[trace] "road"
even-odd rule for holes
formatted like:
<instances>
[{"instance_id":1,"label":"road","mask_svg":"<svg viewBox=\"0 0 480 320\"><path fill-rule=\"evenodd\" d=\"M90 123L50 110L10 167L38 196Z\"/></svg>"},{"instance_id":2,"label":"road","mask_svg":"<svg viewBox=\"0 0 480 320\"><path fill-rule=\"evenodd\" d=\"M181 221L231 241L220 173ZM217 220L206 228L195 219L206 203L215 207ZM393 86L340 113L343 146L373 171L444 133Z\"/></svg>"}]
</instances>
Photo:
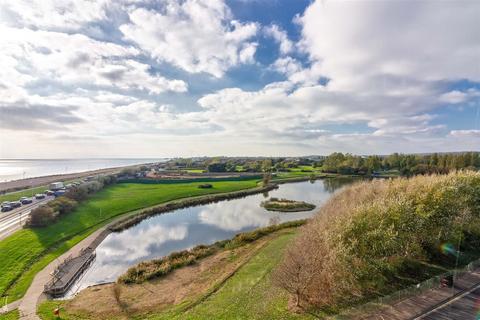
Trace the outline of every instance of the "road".
<instances>
[{"instance_id":1,"label":"road","mask_svg":"<svg viewBox=\"0 0 480 320\"><path fill-rule=\"evenodd\" d=\"M25 222L29 215L31 210L37 207L42 204L46 203L55 198L52 196L48 196L44 199L39 199L41 200L34 199L32 204L23 205L20 207L8 212L0 212L0 240L6 237L15 231L21 228L21 227Z\"/></svg>"},{"instance_id":2,"label":"road","mask_svg":"<svg viewBox=\"0 0 480 320\"><path fill-rule=\"evenodd\" d=\"M454 299L443 304L428 313L416 318L416 319L431 320L474 320L479 319L480 309L480 285L478 285L473 288L462 293Z\"/></svg>"}]
</instances>

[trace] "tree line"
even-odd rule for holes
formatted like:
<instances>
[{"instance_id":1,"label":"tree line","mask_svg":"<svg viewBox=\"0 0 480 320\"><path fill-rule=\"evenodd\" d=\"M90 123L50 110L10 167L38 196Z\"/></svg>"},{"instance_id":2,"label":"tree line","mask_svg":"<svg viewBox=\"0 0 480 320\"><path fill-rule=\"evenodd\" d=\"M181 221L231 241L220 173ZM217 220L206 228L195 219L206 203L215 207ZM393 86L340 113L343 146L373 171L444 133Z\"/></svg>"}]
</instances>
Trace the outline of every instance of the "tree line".
<instances>
[{"instance_id":1,"label":"tree line","mask_svg":"<svg viewBox=\"0 0 480 320\"><path fill-rule=\"evenodd\" d=\"M187 168L192 167L201 168L209 172L287 172L295 168L302 168L301 171L320 171L328 173L370 175L378 172L393 171L402 176L409 176L418 174L447 173L454 170L465 169L476 170L480 169L480 152L444 153L420 154L405 154L395 153L387 156L381 155L360 156L347 153L335 152L328 156L306 157L299 157L245 158L237 157L229 158L225 157L205 158L194 161L190 159L176 159L168 164L173 168Z\"/></svg>"},{"instance_id":2,"label":"tree line","mask_svg":"<svg viewBox=\"0 0 480 320\"><path fill-rule=\"evenodd\" d=\"M73 211L78 206L79 202L84 201L90 195L102 190L103 188L116 182L116 176L114 175L97 176L94 180L82 183L79 186L70 188L63 196L60 196L44 205L42 205L32 210L28 219L26 225L30 227L44 227L55 221L59 216L67 214Z\"/></svg>"},{"instance_id":3,"label":"tree line","mask_svg":"<svg viewBox=\"0 0 480 320\"><path fill-rule=\"evenodd\" d=\"M319 168L324 172L344 174L370 174L381 171L386 171L397 170L400 175L407 176L419 174L447 173L451 171L463 169L476 170L480 168L480 152L465 152L463 153L450 153L416 154L402 154L396 153L386 156L370 155L372 156L359 156L350 154L334 153L319 161L314 164L315 167Z\"/></svg>"}]
</instances>

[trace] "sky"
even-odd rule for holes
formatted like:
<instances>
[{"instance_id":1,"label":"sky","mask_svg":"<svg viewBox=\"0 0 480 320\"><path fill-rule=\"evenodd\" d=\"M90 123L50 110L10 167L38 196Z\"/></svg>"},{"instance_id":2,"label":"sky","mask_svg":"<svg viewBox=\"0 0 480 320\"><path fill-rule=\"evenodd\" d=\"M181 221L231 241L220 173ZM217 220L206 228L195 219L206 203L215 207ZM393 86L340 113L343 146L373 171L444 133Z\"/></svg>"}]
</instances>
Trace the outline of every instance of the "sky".
<instances>
[{"instance_id":1,"label":"sky","mask_svg":"<svg viewBox=\"0 0 480 320\"><path fill-rule=\"evenodd\" d=\"M272 156L325 155L336 151L360 154L375 154L462 151L480 151L480 1L444 1L224 0L28 0L0 0L0 158L170 157L179 156Z\"/></svg>"}]
</instances>

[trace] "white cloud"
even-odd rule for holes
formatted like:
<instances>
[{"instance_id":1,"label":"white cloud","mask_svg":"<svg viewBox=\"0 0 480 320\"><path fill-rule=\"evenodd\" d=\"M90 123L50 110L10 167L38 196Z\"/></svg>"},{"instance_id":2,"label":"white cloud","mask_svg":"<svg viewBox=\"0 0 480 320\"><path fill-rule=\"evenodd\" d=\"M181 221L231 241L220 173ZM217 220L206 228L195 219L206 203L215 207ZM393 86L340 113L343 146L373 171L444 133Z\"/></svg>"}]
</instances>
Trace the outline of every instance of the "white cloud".
<instances>
[{"instance_id":1,"label":"white cloud","mask_svg":"<svg viewBox=\"0 0 480 320\"><path fill-rule=\"evenodd\" d=\"M0 0L0 20L9 25L33 28L39 28L51 30L77 30L89 23L106 19L106 8L109 2L108 0L43 0L39 1L19 0L12 1L6 0Z\"/></svg>"},{"instance_id":2,"label":"white cloud","mask_svg":"<svg viewBox=\"0 0 480 320\"><path fill-rule=\"evenodd\" d=\"M253 62L256 45L251 39L256 35L258 27L253 23L243 23L233 20L232 15L228 7L221 0L205 0L199 1L187 0L182 2L174 1L167 1L162 10L154 11L141 8L131 10L129 14L131 22L120 27L126 39L135 43L158 61L170 63L190 73L196 73L205 72L219 78L230 68L240 64Z\"/></svg>"},{"instance_id":3,"label":"white cloud","mask_svg":"<svg viewBox=\"0 0 480 320\"><path fill-rule=\"evenodd\" d=\"M478 67L478 58L480 54L478 20L480 13L480 3L473 1L448 2L422 1L315 1L298 20L302 27L302 46L314 62L320 65L318 72L331 79L331 86L343 90L376 90L369 79L385 76L407 81L411 78L423 81L470 79L474 81L480 81L480 73Z\"/></svg>"},{"instance_id":4,"label":"white cloud","mask_svg":"<svg viewBox=\"0 0 480 320\"><path fill-rule=\"evenodd\" d=\"M158 75L150 74L150 66L139 62L133 59L140 53L137 49L106 42L97 41L80 34L69 35L64 33L5 27L0 25L0 32L2 36L0 40L0 49L2 56L0 63L0 78L5 85L0 92L5 99L11 101L22 98L29 98L30 94L24 91L26 86L38 84L45 82L57 82L58 87L72 86L79 87L87 87L96 86L105 88L112 87L127 90L134 89L156 94L166 91L186 92L187 84L181 80L170 80Z\"/></svg>"},{"instance_id":5,"label":"white cloud","mask_svg":"<svg viewBox=\"0 0 480 320\"><path fill-rule=\"evenodd\" d=\"M63 147L67 136L89 153L124 156L126 152L147 155L161 151L164 156L211 154L258 154L271 155L325 153L343 151L360 153L419 152L446 150L478 149L479 137L478 130L450 130L444 117L435 117L439 108L448 103L451 110L475 105L479 95L478 90L452 86L457 80L480 81L477 18L480 14L480 4L472 1L459 4L450 2L372 1L368 2L316 1L297 19L302 37L300 44L292 43L285 31L275 24L265 27L252 23L236 21L223 1L166 0L160 3L124 1L118 2L78 2L36 1L30 7L26 1L0 2L0 111L10 119L0 130L11 139L2 142L2 150L14 150L18 142L29 142L26 128L21 122L29 111L32 116L31 123L37 127L38 144L27 152L55 153ZM195 85L192 95L183 94L188 88L186 81L166 78L159 70L173 65L190 73L204 73L220 78L231 68L255 62L259 30L279 44L280 55L268 68L285 75L285 81L271 83L260 89L249 91L238 86L205 93L207 84ZM91 30L98 28L102 39L109 39L100 29L113 33L116 43L94 40ZM87 141L93 136L98 137L94 146ZM199 95L198 106L188 104ZM49 112L41 115L42 107ZM109 16L113 7L116 15Z\"/></svg>"},{"instance_id":6,"label":"white cloud","mask_svg":"<svg viewBox=\"0 0 480 320\"><path fill-rule=\"evenodd\" d=\"M294 47L293 43L289 39L287 33L283 30L277 25L273 24L269 26L264 28L264 31L267 36L271 37L279 44L280 48L279 48L281 53L285 55L286 54L290 53L293 49Z\"/></svg>"},{"instance_id":7,"label":"white cloud","mask_svg":"<svg viewBox=\"0 0 480 320\"><path fill-rule=\"evenodd\" d=\"M465 92L457 90L453 90L440 95L439 100L441 102L449 103L452 104L456 104L463 103L476 97L480 97L480 92L477 90L473 89L469 89L465 91Z\"/></svg>"},{"instance_id":8,"label":"white cloud","mask_svg":"<svg viewBox=\"0 0 480 320\"><path fill-rule=\"evenodd\" d=\"M480 130L476 130L473 129L469 130L454 130L450 131L450 135L454 137L460 137L458 138L467 137L473 137L480 138ZM480 140L478 140L478 143L480 143Z\"/></svg>"},{"instance_id":9,"label":"white cloud","mask_svg":"<svg viewBox=\"0 0 480 320\"><path fill-rule=\"evenodd\" d=\"M287 56L288 57L281 57L276 60L272 65L271 67L275 70L288 76L289 77L295 74L298 74L299 71L303 70L303 68L299 62L295 59L291 57Z\"/></svg>"}]
</instances>

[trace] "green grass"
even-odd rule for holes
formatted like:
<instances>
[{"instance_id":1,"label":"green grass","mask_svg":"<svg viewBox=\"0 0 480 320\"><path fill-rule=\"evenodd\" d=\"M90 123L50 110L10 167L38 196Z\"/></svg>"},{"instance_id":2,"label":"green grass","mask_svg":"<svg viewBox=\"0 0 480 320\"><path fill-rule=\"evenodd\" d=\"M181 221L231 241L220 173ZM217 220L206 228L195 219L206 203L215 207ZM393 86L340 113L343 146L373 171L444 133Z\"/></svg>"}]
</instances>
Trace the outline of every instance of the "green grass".
<instances>
[{"instance_id":1,"label":"green grass","mask_svg":"<svg viewBox=\"0 0 480 320\"><path fill-rule=\"evenodd\" d=\"M186 169L185 171L189 173L203 173L206 171L203 169Z\"/></svg>"},{"instance_id":2,"label":"green grass","mask_svg":"<svg viewBox=\"0 0 480 320\"><path fill-rule=\"evenodd\" d=\"M204 301L186 312L182 310L181 306L160 314L150 316L148 319L156 320L165 319L313 319L308 315L290 313L287 308L288 297L285 293L272 285L270 277L272 271L281 259L283 250L295 234L294 229L272 240L262 249L215 293Z\"/></svg>"},{"instance_id":3,"label":"green grass","mask_svg":"<svg viewBox=\"0 0 480 320\"><path fill-rule=\"evenodd\" d=\"M311 173L316 171L316 168L312 167L314 166L309 166L303 165L295 168L293 168L287 169L291 172L302 172L302 170L307 171L312 171L310 172L303 172L306 173Z\"/></svg>"},{"instance_id":4,"label":"green grass","mask_svg":"<svg viewBox=\"0 0 480 320\"><path fill-rule=\"evenodd\" d=\"M113 218L122 214L172 200L208 194L233 191L255 187L256 180L246 180L244 181L232 181L212 182L213 188L207 189L198 188L199 183L157 184L118 184L101 191L83 203L73 212L63 217L53 225L44 228L34 229L24 229L17 232L0 242L0 292L2 296L8 295L10 301L14 301L22 297L28 288L35 274L56 258Z\"/></svg>"},{"instance_id":5,"label":"green grass","mask_svg":"<svg viewBox=\"0 0 480 320\"><path fill-rule=\"evenodd\" d=\"M16 201L20 199L18 198L25 197L31 197L38 193L43 193L47 188L46 186L43 186L39 187L31 188L27 189L13 192L4 194L5 195L0 195L0 203L6 201Z\"/></svg>"},{"instance_id":6,"label":"green grass","mask_svg":"<svg viewBox=\"0 0 480 320\"><path fill-rule=\"evenodd\" d=\"M4 314L0 314L0 320L16 320L20 318L19 312L18 309L16 309Z\"/></svg>"}]
</instances>

